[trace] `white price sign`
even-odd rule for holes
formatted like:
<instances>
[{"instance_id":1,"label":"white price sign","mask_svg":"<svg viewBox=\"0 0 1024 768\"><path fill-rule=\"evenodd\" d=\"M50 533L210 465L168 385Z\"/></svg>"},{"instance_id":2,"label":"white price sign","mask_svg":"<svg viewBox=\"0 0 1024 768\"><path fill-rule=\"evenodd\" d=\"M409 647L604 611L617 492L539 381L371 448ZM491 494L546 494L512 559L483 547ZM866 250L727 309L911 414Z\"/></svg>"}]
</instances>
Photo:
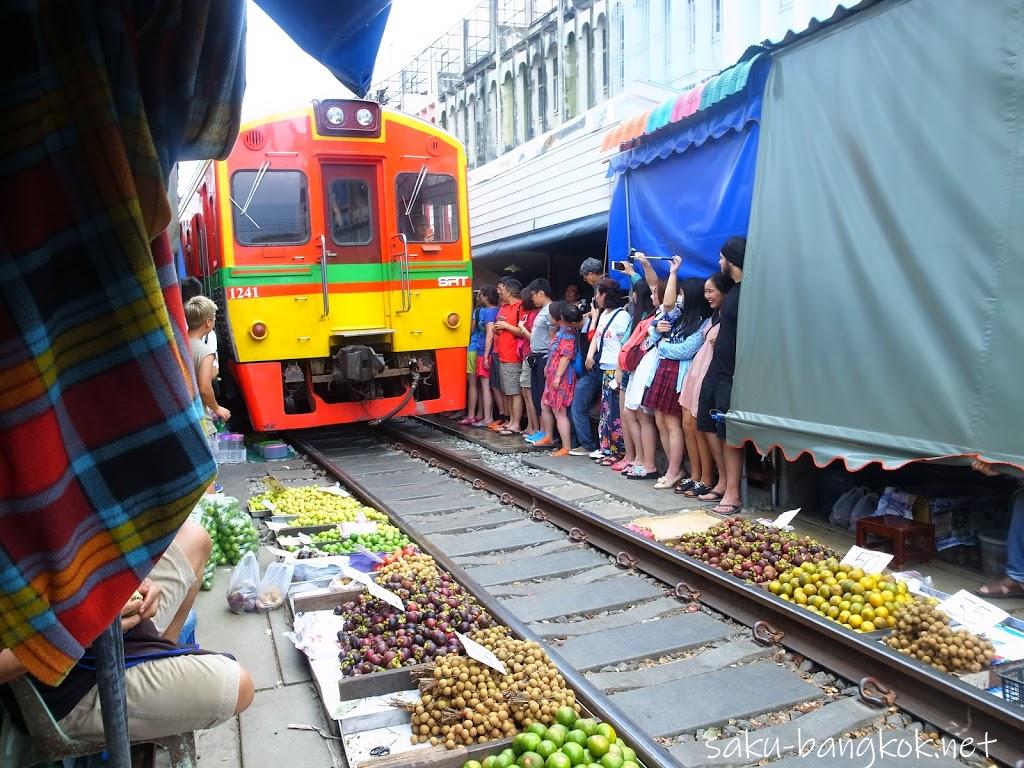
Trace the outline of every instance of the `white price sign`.
<instances>
[{"instance_id":1,"label":"white price sign","mask_svg":"<svg viewBox=\"0 0 1024 768\"><path fill-rule=\"evenodd\" d=\"M937 608L947 614L953 622L959 623L976 634L982 633L1005 620L1009 614L1005 611L965 590L961 590L938 604Z\"/></svg>"},{"instance_id":2,"label":"white price sign","mask_svg":"<svg viewBox=\"0 0 1024 768\"><path fill-rule=\"evenodd\" d=\"M394 593L380 586L374 581L370 575L356 570L348 566L343 566L341 570L344 575L353 580L365 585L370 595L387 603L400 610L404 610L405 606L401 599Z\"/></svg>"},{"instance_id":3,"label":"white price sign","mask_svg":"<svg viewBox=\"0 0 1024 768\"><path fill-rule=\"evenodd\" d=\"M276 511L276 505L269 500L265 499L262 502L262 507L272 512Z\"/></svg>"},{"instance_id":4,"label":"white price sign","mask_svg":"<svg viewBox=\"0 0 1024 768\"><path fill-rule=\"evenodd\" d=\"M854 545L841 560L841 564L854 568L859 568L867 574L874 574L881 573L889 564L893 558L892 554L870 550Z\"/></svg>"},{"instance_id":5,"label":"white price sign","mask_svg":"<svg viewBox=\"0 0 1024 768\"><path fill-rule=\"evenodd\" d=\"M314 542L311 537L304 533L300 532L296 534L300 543L304 545L310 545Z\"/></svg>"},{"instance_id":6,"label":"white price sign","mask_svg":"<svg viewBox=\"0 0 1024 768\"><path fill-rule=\"evenodd\" d=\"M338 527L342 535L346 537L353 534L373 534L377 533L377 523L374 521L357 521L340 523Z\"/></svg>"},{"instance_id":7,"label":"white price sign","mask_svg":"<svg viewBox=\"0 0 1024 768\"><path fill-rule=\"evenodd\" d=\"M488 649L459 632L455 632L455 634L467 652L467 655L493 669L503 675L508 675L507 670L503 663Z\"/></svg>"},{"instance_id":8,"label":"white price sign","mask_svg":"<svg viewBox=\"0 0 1024 768\"><path fill-rule=\"evenodd\" d=\"M339 483L331 486L321 488L320 490L333 495L343 497L350 497L351 495L349 492L341 488Z\"/></svg>"},{"instance_id":9,"label":"white price sign","mask_svg":"<svg viewBox=\"0 0 1024 768\"><path fill-rule=\"evenodd\" d=\"M766 519L759 519L756 521L766 526L782 530L788 529L792 521L802 509L797 508L780 514L775 520L770 521Z\"/></svg>"}]
</instances>

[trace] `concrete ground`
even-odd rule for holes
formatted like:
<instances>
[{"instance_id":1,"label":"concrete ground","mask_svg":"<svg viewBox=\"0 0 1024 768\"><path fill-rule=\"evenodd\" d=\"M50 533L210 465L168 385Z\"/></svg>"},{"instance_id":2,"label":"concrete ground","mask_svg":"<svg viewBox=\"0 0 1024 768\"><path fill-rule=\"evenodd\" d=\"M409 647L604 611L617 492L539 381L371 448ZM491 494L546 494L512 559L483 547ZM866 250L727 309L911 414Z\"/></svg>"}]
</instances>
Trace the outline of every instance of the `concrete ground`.
<instances>
[{"instance_id":1,"label":"concrete ground","mask_svg":"<svg viewBox=\"0 0 1024 768\"><path fill-rule=\"evenodd\" d=\"M231 567L218 568L214 590L200 593L195 606L198 618L197 639L202 648L230 653L252 674L256 687L255 701L248 710L219 728L197 734L198 765L208 768L278 768L300 764L305 768L334 768L345 765L336 742L322 737L315 731L289 729L291 724L328 727L304 658L283 635L290 629L287 608L281 608L269 614L236 615L229 612L225 598L230 579ZM219 476L225 493L246 502L249 482L273 467L289 464L283 463L223 465ZM263 547L260 559L264 567L271 558Z\"/></svg>"}]
</instances>

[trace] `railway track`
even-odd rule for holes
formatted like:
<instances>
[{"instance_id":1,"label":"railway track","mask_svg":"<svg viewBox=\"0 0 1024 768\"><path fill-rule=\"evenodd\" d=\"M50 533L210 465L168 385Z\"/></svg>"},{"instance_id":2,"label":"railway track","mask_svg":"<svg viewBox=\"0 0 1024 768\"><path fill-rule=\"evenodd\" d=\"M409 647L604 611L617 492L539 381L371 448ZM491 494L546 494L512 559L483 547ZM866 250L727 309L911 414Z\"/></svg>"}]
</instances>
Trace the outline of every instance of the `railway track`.
<instances>
[{"instance_id":1,"label":"railway track","mask_svg":"<svg viewBox=\"0 0 1024 768\"><path fill-rule=\"evenodd\" d=\"M326 430L290 435L293 445L368 502L388 513L425 551L439 559L506 624L547 641L568 680L610 720L624 724L647 767L763 764L766 759L779 768L808 764L797 753L812 751L814 765L868 765L839 757L838 737L854 734L851 748L875 755L874 765L902 765L908 748L919 757L932 751L913 730L937 730L952 737L930 754L935 766L985 765L984 756L1012 766L1024 756L1024 711L903 656L880 643L845 630L755 587L635 534L581 502L572 503L543 488L488 467L473 444L459 445L432 428L406 423L374 429Z\"/></svg>"}]
</instances>

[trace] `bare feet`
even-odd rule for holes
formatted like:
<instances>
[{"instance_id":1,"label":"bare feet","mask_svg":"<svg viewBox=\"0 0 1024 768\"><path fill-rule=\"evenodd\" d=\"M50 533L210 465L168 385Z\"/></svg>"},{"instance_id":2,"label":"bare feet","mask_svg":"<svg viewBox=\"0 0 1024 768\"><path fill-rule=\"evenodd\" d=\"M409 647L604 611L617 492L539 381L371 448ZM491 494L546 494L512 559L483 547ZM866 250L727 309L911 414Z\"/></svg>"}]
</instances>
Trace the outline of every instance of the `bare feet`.
<instances>
[{"instance_id":1,"label":"bare feet","mask_svg":"<svg viewBox=\"0 0 1024 768\"><path fill-rule=\"evenodd\" d=\"M1024 583L1016 581L1008 577L998 581L981 587L973 592L977 595L990 599L1024 598Z\"/></svg>"}]
</instances>

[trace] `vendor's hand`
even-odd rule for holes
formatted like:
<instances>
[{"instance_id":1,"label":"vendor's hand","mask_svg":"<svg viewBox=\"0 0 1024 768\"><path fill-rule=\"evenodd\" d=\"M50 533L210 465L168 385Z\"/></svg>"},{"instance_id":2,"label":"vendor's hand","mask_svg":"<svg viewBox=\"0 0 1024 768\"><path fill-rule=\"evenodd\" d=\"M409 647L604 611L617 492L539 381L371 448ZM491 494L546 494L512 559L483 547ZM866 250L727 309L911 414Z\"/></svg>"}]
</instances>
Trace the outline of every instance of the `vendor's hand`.
<instances>
[{"instance_id":1,"label":"vendor's hand","mask_svg":"<svg viewBox=\"0 0 1024 768\"><path fill-rule=\"evenodd\" d=\"M145 579L139 587L138 592L143 595L142 604L140 610L140 615L143 620L153 618L158 611L161 597L161 590L158 584L154 583L149 579Z\"/></svg>"},{"instance_id":2,"label":"vendor's hand","mask_svg":"<svg viewBox=\"0 0 1024 768\"><path fill-rule=\"evenodd\" d=\"M672 326L668 321L664 320L660 320L656 325L656 330L660 333L664 334L670 331Z\"/></svg>"},{"instance_id":3,"label":"vendor's hand","mask_svg":"<svg viewBox=\"0 0 1024 768\"><path fill-rule=\"evenodd\" d=\"M143 599L130 599L124 606L121 613L121 625L122 633L126 633L140 624L142 620L141 611L143 603Z\"/></svg>"},{"instance_id":4,"label":"vendor's hand","mask_svg":"<svg viewBox=\"0 0 1024 768\"><path fill-rule=\"evenodd\" d=\"M213 414L219 419L226 422L231 418L231 414L230 410L222 406L218 406L213 410Z\"/></svg>"},{"instance_id":5,"label":"vendor's hand","mask_svg":"<svg viewBox=\"0 0 1024 768\"><path fill-rule=\"evenodd\" d=\"M994 477L1000 474L994 467L994 465L988 462L976 458L971 464L971 468L976 471L989 477Z\"/></svg>"}]
</instances>

